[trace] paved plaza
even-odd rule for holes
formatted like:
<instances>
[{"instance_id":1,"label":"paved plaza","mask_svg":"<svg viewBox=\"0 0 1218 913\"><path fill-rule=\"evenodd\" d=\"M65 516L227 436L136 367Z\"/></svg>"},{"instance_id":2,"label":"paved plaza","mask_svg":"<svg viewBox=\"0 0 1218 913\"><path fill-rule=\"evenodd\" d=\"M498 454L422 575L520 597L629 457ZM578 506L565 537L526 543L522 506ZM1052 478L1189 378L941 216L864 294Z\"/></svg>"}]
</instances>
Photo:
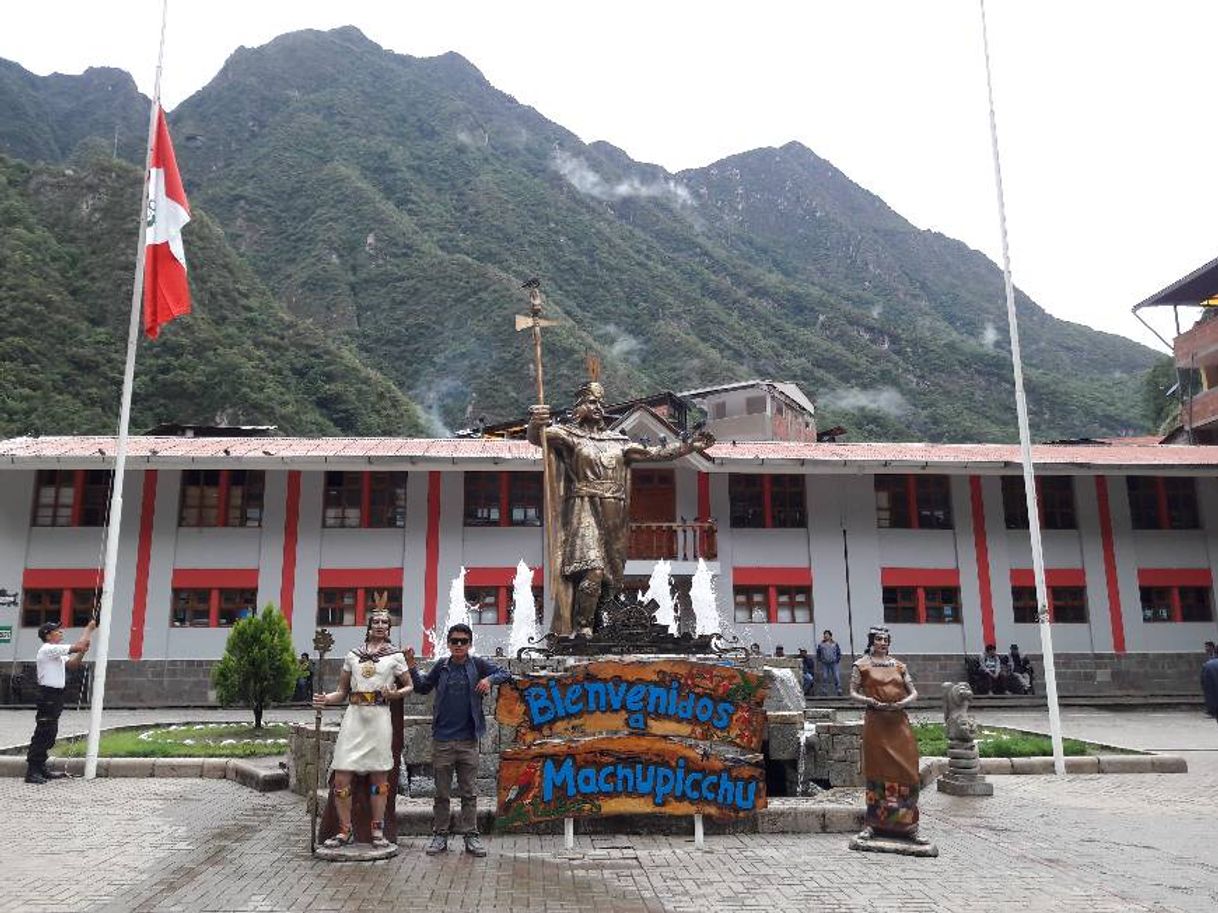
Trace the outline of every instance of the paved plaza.
<instances>
[{"instance_id":1,"label":"paved plaza","mask_svg":"<svg viewBox=\"0 0 1218 913\"><path fill-rule=\"evenodd\" d=\"M561 837L491 837L489 858L479 861L455 852L435 859L422 855L423 838L402 839L402 855L388 862L352 865L318 863L309 857L304 801L286 792L259 794L227 781L165 780L66 781L33 788L16 779L0 779L0 801L9 837L0 849L0 911L363 911L383 909L626 913L672 911L1000 911L1015 910L1142 911L1212 911L1218 908L1218 726L1195 710L1148 713L1066 710L1065 731L1131 747L1170 749L1189 758L1188 775L1011 776L996 778L993 799L955 798L927 791L923 805L923 828L941 847L939 859L918 860L850 852L846 835L711 836L703 853L687 837L577 837L578 858L564 858ZM985 712L984 721L1043 727L1043 711ZM22 712L0 712L0 743L19 741ZM140 710L131 721L151 721L157 714Z\"/></svg>"}]
</instances>

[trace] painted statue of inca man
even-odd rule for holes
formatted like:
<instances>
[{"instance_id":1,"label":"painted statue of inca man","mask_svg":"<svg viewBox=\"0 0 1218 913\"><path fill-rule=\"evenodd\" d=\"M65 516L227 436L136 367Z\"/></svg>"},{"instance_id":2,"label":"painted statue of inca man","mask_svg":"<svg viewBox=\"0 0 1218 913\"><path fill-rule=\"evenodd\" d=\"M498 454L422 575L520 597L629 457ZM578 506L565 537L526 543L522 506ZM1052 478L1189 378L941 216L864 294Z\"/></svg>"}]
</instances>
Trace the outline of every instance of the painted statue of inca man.
<instances>
[{"instance_id":1,"label":"painted statue of inca man","mask_svg":"<svg viewBox=\"0 0 1218 913\"><path fill-rule=\"evenodd\" d=\"M715 439L707 432L697 432L686 440L654 448L637 443L605 426L605 393L602 384L592 380L581 387L569 422L553 426L548 405L532 406L527 434L529 442L540 446L544 433L549 458L547 495L559 516L552 542L552 583L555 608L550 630L557 634L590 637L596 624L598 607L613 599L622 587L629 535L629 481L631 465L638 462L667 461L710 448Z\"/></svg>"},{"instance_id":2,"label":"painted statue of inca man","mask_svg":"<svg viewBox=\"0 0 1218 913\"><path fill-rule=\"evenodd\" d=\"M331 768L331 790L321 830L323 848L336 849L360 841L379 849L393 846L397 832L394 800L399 778L403 730L402 699L413 690L403 652L390 641L392 621L385 592L374 596L374 610L368 615L365 642L347 653L336 692L314 694L313 706L319 709L333 705L347 704L336 741Z\"/></svg>"}]
</instances>

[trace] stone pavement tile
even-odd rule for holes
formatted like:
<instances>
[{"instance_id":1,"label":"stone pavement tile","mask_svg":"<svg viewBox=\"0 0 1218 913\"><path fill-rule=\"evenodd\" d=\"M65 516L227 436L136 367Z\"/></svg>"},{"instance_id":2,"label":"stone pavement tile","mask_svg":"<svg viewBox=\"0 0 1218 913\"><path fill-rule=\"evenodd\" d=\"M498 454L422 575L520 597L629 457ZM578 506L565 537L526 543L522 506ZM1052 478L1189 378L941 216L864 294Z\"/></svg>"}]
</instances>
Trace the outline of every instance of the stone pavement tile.
<instances>
[{"instance_id":1,"label":"stone pavement tile","mask_svg":"<svg viewBox=\"0 0 1218 913\"><path fill-rule=\"evenodd\" d=\"M364 911L374 908L521 913L711 913L715 911L969 911L1198 911L1218 908L1218 852L1211 823L1218 817L1218 774L999 778L994 798L974 799L924 792L923 827L942 849L939 859L918 860L850 852L845 835L727 835L708 838L708 852L696 851L689 836L577 836L578 858L563 858L562 836L491 835L489 857L478 861L458 852L426 858L423 838L404 839L398 859L350 866L316 862L307 853L307 820L302 799L285 793L256 794L227 781L181 779L66 781L36 788L17 781L0 782L0 799L10 830L24 837L0 847L0 913L24 911L131 913L322 911ZM87 872L86 878L46 881L48 866L56 872Z\"/></svg>"}]
</instances>

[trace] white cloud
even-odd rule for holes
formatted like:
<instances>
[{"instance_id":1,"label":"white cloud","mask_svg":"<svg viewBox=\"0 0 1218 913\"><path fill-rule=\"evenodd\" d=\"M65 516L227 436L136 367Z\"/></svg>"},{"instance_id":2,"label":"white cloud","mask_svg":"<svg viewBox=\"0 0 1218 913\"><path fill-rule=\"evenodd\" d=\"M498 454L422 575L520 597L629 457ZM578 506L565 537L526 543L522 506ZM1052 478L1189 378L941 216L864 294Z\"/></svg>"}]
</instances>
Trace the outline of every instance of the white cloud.
<instances>
[{"instance_id":1,"label":"white cloud","mask_svg":"<svg viewBox=\"0 0 1218 913\"><path fill-rule=\"evenodd\" d=\"M993 349L999 338L999 333L993 323L987 320L984 326L980 340L981 344L988 349Z\"/></svg>"},{"instance_id":2,"label":"white cloud","mask_svg":"<svg viewBox=\"0 0 1218 913\"><path fill-rule=\"evenodd\" d=\"M623 330L613 323L603 326L603 332L611 338L609 353L612 357L622 360L631 360L636 357L638 352L642 347L642 342L636 337Z\"/></svg>"},{"instance_id":3,"label":"white cloud","mask_svg":"<svg viewBox=\"0 0 1218 913\"><path fill-rule=\"evenodd\" d=\"M910 410L911 405L901 392L892 387L881 387L868 389L849 387L833 391L819 398L822 405L843 410L858 410L867 409L881 412L896 417L903 415Z\"/></svg>"},{"instance_id":4,"label":"white cloud","mask_svg":"<svg viewBox=\"0 0 1218 913\"><path fill-rule=\"evenodd\" d=\"M604 201L615 201L629 197L652 198L665 198L679 206L693 205L693 200L687 188L672 179L658 180L645 183L632 175L612 185L589 166L583 158L556 148L551 159L551 164L575 189L582 193Z\"/></svg>"}]
</instances>

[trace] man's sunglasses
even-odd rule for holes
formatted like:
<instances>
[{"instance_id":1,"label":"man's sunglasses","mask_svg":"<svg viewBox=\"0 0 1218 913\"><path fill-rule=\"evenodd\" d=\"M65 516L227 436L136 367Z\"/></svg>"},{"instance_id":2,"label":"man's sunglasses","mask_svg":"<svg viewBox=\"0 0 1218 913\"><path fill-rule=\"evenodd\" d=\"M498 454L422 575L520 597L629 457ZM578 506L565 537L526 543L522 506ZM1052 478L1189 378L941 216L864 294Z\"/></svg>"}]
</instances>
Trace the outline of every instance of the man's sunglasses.
<instances>
[{"instance_id":1,"label":"man's sunglasses","mask_svg":"<svg viewBox=\"0 0 1218 913\"><path fill-rule=\"evenodd\" d=\"M469 638L449 638L448 643L451 645L467 645L471 642Z\"/></svg>"}]
</instances>

